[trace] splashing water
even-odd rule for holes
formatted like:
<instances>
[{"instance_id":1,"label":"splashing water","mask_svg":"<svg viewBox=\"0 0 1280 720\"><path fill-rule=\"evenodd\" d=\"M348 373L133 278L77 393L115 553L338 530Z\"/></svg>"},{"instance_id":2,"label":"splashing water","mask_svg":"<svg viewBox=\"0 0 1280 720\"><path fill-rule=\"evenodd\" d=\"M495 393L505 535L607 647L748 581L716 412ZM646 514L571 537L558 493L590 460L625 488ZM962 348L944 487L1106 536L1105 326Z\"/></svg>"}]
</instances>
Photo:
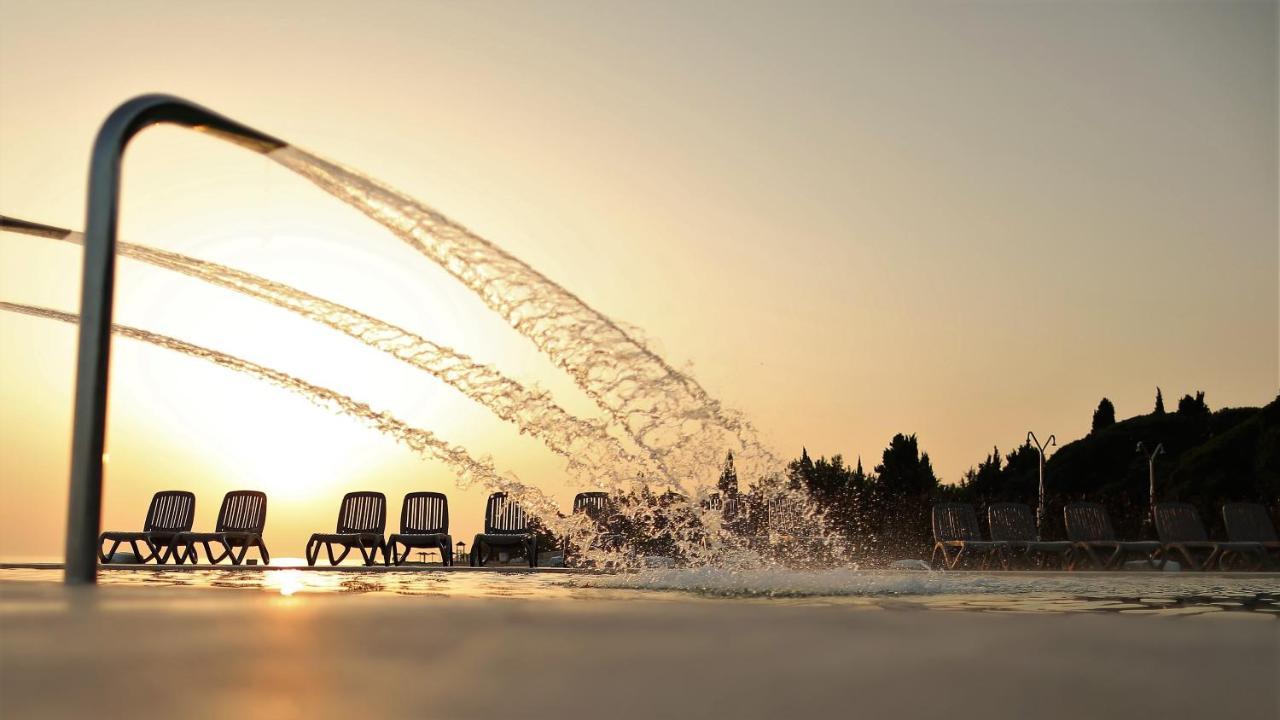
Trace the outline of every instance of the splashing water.
<instances>
[{"instance_id":1,"label":"splashing water","mask_svg":"<svg viewBox=\"0 0 1280 720\"><path fill-rule=\"evenodd\" d=\"M423 457L444 462L456 472L459 486L466 488L477 484L493 492L508 492L517 497L525 508L561 534L575 529L563 523L556 524L557 516L554 500L541 491L522 483L514 476L499 473L490 460L476 460L464 448L445 442L429 431L414 427L387 413L374 410L367 405L327 388L312 384L283 372L234 356L164 335L125 325L113 324L114 333L206 361L247 375L302 396L320 408L355 418L402 443ZM74 324L80 322L77 315L40 307L0 301L0 310Z\"/></svg>"},{"instance_id":2,"label":"splashing water","mask_svg":"<svg viewBox=\"0 0 1280 720\"><path fill-rule=\"evenodd\" d=\"M280 283L231 267L141 245L123 242L117 244L121 255L164 268L268 302L343 333L433 375L526 433L541 439L548 448L567 459L569 472L579 478L608 487L616 487L637 478L656 475L656 469L627 452L600 422L576 417L555 403L545 391L535 391L468 356L392 324ZM83 246L83 233L62 230L62 236L55 238Z\"/></svg>"},{"instance_id":3,"label":"splashing water","mask_svg":"<svg viewBox=\"0 0 1280 720\"><path fill-rule=\"evenodd\" d=\"M499 474L489 459L476 460L464 448L447 443L431 433L330 389L310 383L279 370L175 338L126 325L113 324L114 333L206 361L245 374L304 397L322 409L352 417L397 440L425 458L443 461L457 473L457 485L464 489L478 485L491 492L509 492L545 527L560 537L571 538L580 562L597 566L632 567L648 562L641 545L666 542L662 554L695 566L750 567L763 565L766 559L752 543L760 538L733 535L718 508L701 507L682 496L652 496L644 485L638 499L625 500L610 508L627 527L627 537L620 542L612 534L618 527L602 525L585 514L560 515L553 498L509 474ZM78 315L40 307L0 301L0 310L73 324L78 323ZM783 548L799 526L794 515L787 524L770 526L768 544L781 538ZM830 537L807 538L810 551L824 544L830 557ZM802 495L791 496L792 509L808 510ZM777 504L787 493L780 493L770 502Z\"/></svg>"},{"instance_id":4,"label":"splashing water","mask_svg":"<svg viewBox=\"0 0 1280 720\"><path fill-rule=\"evenodd\" d=\"M121 244L122 254L244 293L325 324L433 374L542 441L568 459L569 470L613 491L631 490L629 504L618 512L637 534L668 539L685 560L695 564L760 562L758 535L748 538L726 524L727 516L710 503L717 469L726 449L735 449L740 471L757 481L752 499L765 506L771 547L780 536L784 547L799 538L828 558L845 554L840 536L828 532L825 516L804 491L782 482L782 462L760 442L754 429L740 414L722 407L694 379L678 371L610 319L523 262L431 208L372 179L290 146L269 154L271 158L374 219L458 279L572 377L644 453L639 459L626 451L601 423L573 417L541 392L534 392L464 355L359 312L243 271L143 246ZM646 481L659 480L679 492L653 496ZM574 518L581 536L604 531L594 523ZM528 493L529 510L539 513L537 495ZM77 233L62 239L82 240Z\"/></svg>"},{"instance_id":5,"label":"splashing water","mask_svg":"<svg viewBox=\"0 0 1280 720\"><path fill-rule=\"evenodd\" d=\"M584 301L502 249L422 203L379 182L288 145L268 156L366 214L453 275L561 367L642 447L649 451L683 493L696 493L711 480L727 445L738 444L741 468L751 477L775 476L783 465L760 442L754 429L742 416L721 406L694 379L678 371L610 319L587 305Z\"/></svg>"}]
</instances>

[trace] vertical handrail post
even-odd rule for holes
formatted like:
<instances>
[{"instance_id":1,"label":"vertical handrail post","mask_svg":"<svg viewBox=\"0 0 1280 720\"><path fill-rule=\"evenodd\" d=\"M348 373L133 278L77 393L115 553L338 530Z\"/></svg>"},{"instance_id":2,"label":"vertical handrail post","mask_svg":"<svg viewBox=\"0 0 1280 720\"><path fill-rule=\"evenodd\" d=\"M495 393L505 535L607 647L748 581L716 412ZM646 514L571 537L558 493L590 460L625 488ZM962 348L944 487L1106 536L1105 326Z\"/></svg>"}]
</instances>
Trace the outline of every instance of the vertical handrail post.
<instances>
[{"instance_id":1,"label":"vertical handrail post","mask_svg":"<svg viewBox=\"0 0 1280 720\"><path fill-rule=\"evenodd\" d=\"M69 584L91 584L96 582L98 541L101 515L110 354L121 165L125 146L141 129L156 123L171 123L207 132L263 154L284 147L285 143L188 101L168 95L144 95L124 103L111 114L100 129L93 147L89 174L73 422L72 450L65 557L65 582Z\"/></svg>"}]
</instances>

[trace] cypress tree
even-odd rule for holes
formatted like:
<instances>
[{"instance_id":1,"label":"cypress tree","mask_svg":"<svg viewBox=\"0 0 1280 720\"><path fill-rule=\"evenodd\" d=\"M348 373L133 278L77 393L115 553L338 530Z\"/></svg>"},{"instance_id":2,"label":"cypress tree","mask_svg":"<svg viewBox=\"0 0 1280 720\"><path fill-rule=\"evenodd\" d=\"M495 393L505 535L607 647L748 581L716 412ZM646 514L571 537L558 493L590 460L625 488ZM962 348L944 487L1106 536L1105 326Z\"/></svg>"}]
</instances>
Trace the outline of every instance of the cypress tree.
<instances>
[{"instance_id":1,"label":"cypress tree","mask_svg":"<svg viewBox=\"0 0 1280 720\"><path fill-rule=\"evenodd\" d=\"M1103 397L1093 415L1092 421L1091 432L1095 432L1115 424L1115 409L1113 404L1108 398Z\"/></svg>"}]
</instances>

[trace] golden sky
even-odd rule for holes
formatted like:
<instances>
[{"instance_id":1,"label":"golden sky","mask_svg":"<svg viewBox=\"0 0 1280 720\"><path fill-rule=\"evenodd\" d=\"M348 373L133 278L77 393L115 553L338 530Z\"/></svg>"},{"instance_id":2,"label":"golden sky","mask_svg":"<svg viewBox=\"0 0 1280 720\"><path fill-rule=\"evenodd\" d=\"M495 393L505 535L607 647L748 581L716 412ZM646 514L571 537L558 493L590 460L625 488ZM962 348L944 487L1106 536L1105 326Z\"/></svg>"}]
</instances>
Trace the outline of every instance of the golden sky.
<instances>
[{"instance_id":1,"label":"golden sky","mask_svg":"<svg viewBox=\"0 0 1280 720\"><path fill-rule=\"evenodd\" d=\"M860 455L871 465L893 432L917 432L944 479L953 481L995 444L1009 449L1028 431L1080 437L1100 396L1111 397L1121 417L1148 411L1158 384L1169 399L1202 388L1212 406L1264 404L1276 395L1278 378L1277 16L1273 3L588 3L77 3L0 1L0 214L81 229L89 148L99 122L121 101L149 90L177 93L394 185L459 220L643 335L676 367L688 367L713 395L747 414L779 452ZM265 159L190 132L160 127L138 137L127 156L121 237L250 270L399 324L548 390L572 412L600 416L569 379L455 281L374 223ZM125 339L115 342L104 526L137 527L154 490L189 487L199 494L197 525L211 528L222 491L256 487L272 495L267 537L275 556L300 556L307 532L329 529L345 489L383 489L396 512L405 490L450 491L456 539L478 531L481 493L452 490L452 474L360 426L248 378ZM351 340L258 302L125 260L117 284L117 319L286 370L401 416L568 500L575 491L556 456L441 383ZM57 556L65 520L74 330L45 320L4 315L0 317L0 557ZM73 246L5 233L0 239L0 299L77 310L80 252Z\"/></svg>"}]
</instances>

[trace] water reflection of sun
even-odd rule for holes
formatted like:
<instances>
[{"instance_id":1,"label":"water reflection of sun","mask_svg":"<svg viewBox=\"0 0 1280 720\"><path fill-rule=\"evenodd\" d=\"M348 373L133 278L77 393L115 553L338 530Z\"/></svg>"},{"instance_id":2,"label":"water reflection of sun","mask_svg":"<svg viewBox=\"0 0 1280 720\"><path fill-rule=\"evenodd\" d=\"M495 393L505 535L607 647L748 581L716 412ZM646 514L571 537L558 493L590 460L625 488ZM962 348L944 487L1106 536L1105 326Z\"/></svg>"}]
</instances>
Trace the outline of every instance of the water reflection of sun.
<instances>
[{"instance_id":1,"label":"water reflection of sun","mask_svg":"<svg viewBox=\"0 0 1280 720\"><path fill-rule=\"evenodd\" d=\"M292 597L300 593L321 592L334 592L340 584L341 579L336 573L312 572L295 569L265 570L262 579L262 587L267 590L276 592L285 597Z\"/></svg>"},{"instance_id":2,"label":"water reflection of sun","mask_svg":"<svg viewBox=\"0 0 1280 720\"><path fill-rule=\"evenodd\" d=\"M264 588L276 591L282 596L291 597L306 588L305 572L297 570L266 571L263 580Z\"/></svg>"}]
</instances>

